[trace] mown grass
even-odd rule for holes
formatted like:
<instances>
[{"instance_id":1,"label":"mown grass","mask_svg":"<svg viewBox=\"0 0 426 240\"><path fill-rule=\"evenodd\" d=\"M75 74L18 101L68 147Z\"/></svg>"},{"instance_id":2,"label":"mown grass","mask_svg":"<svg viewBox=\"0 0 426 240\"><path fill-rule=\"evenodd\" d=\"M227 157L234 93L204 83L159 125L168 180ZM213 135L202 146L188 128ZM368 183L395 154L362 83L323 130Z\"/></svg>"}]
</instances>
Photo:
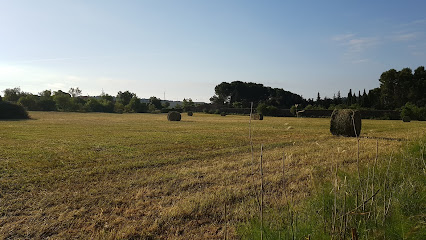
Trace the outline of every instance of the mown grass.
<instances>
[{"instance_id":1,"label":"mown grass","mask_svg":"<svg viewBox=\"0 0 426 240\"><path fill-rule=\"evenodd\" d=\"M356 139L331 136L328 119L266 118L262 121L252 121L254 152L254 163L250 153L249 120L247 116L226 116L199 114L190 117L183 114L181 122L168 122L165 114L128 114L31 112L32 121L0 121L0 235L4 238L24 238L131 239L220 239L225 235L224 209L227 205L227 233L230 238L237 238L236 230L240 223L258 217L258 204L257 197L259 188L258 163L260 144L264 144L265 204L271 209L285 207L288 202L281 194L285 188L295 207L312 193L316 182L331 179L330 169L337 161L343 170L352 171L356 169ZM388 138L379 140L381 155L399 151L403 142L394 139L410 140L425 135L426 127L423 122L382 121L364 120L361 135L371 137L360 140L361 151L360 160L363 165L374 159L376 138ZM283 153L287 156L285 164L286 174L284 188L281 173Z\"/></svg>"}]
</instances>

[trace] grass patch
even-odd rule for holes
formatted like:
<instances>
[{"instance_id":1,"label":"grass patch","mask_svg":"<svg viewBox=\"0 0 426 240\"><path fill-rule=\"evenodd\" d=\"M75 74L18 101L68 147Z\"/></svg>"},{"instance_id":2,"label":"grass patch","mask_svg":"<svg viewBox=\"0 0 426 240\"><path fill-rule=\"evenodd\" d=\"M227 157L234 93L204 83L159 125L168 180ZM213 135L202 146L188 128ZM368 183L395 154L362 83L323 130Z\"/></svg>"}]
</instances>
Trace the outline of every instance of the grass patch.
<instances>
[{"instance_id":1,"label":"grass patch","mask_svg":"<svg viewBox=\"0 0 426 240\"><path fill-rule=\"evenodd\" d=\"M362 168L359 176L355 171L339 170L338 164L331 172L331 181L318 181L312 196L303 200L297 207L292 205L292 201L287 201L285 207L269 208L266 224L263 233L266 239L298 239L311 237L313 239L351 239L353 234L357 234L360 239L426 239L426 180L425 175L426 168L424 154L426 143L426 138L404 145L402 151L381 157L366 164ZM256 217L241 225L238 232L242 239L260 239L260 229L259 219Z\"/></svg>"},{"instance_id":2,"label":"grass patch","mask_svg":"<svg viewBox=\"0 0 426 240\"><path fill-rule=\"evenodd\" d=\"M117 114L95 113L31 112L32 121L0 121L0 216L0 236L7 238L60 238L125 239L135 238L174 239L213 239L224 238L226 221L228 238L237 238L236 226L258 216L258 159L260 151L260 144L264 144L265 201L270 209L287 209L287 201L280 196L283 186L281 175L282 155L286 156L285 187L293 204L290 211L299 212L298 204L315 192L315 183L330 180L330 167L338 161L342 170L356 170L356 139L331 136L329 132L329 119L266 118L262 121L252 121L254 152L254 163L250 152L249 129L249 117L233 115L225 116L205 114L183 115L181 122L168 122L166 114ZM364 120L362 135L373 138L360 140L360 163L369 165L375 154L375 138L410 139L424 134L426 127L422 122L412 122L408 125L400 121ZM401 148L403 141L379 140L381 156ZM224 209L227 205L227 217L225 222Z\"/></svg>"}]
</instances>

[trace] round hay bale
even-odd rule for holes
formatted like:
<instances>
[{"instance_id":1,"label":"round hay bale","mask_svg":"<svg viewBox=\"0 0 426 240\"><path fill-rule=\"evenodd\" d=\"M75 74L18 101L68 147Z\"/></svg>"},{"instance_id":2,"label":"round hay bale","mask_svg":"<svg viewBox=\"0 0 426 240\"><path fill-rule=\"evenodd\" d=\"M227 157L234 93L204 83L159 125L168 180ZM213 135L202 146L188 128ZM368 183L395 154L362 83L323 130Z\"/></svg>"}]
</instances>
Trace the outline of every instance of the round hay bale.
<instances>
[{"instance_id":1,"label":"round hay bale","mask_svg":"<svg viewBox=\"0 0 426 240\"><path fill-rule=\"evenodd\" d=\"M192 111L188 111L187 114L189 116L193 116L193 112Z\"/></svg>"},{"instance_id":2,"label":"round hay bale","mask_svg":"<svg viewBox=\"0 0 426 240\"><path fill-rule=\"evenodd\" d=\"M221 112L220 115L222 116L226 116L226 113L225 112Z\"/></svg>"},{"instance_id":3,"label":"round hay bale","mask_svg":"<svg viewBox=\"0 0 426 240\"><path fill-rule=\"evenodd\" d=\"M175 111L172 111L168 113L167 117L168 121L180 121L181 119L181 114L179 112Z\"/></svg>"},{"instance_id":4,"label":"round hay bale","mask_svg":"<svg viewBox=\"0 0 426 240\"><path fill-rule=\"evenodd\" d=\"M403 122L410 122L411 120L411 118L409 116L405 116L402 118Z\"/></svg>"},{"instance_id":5,"label":"round hay bale","mask_svg":"<svg viewBox=\"0 0 426 240\"><path fill-rule=\"evenodd\" d=\"M330 132L334 135L338 135L350 137L356 137L360 135L361 129L361 116L359 111L348 109L337 109L333 111L331 117L330 128Z\"/></svg>"},{"instance_id":6,"label":"round hay bale","mask_svg":"<svg viewBox=\"0 0 426 240\"><path fill-rule=\"evenodd\" d=\"M252 114L251 117L252 120L263 120L263 114L261 114L255 113L257 114Z\"/></svg>"}]
</instances>

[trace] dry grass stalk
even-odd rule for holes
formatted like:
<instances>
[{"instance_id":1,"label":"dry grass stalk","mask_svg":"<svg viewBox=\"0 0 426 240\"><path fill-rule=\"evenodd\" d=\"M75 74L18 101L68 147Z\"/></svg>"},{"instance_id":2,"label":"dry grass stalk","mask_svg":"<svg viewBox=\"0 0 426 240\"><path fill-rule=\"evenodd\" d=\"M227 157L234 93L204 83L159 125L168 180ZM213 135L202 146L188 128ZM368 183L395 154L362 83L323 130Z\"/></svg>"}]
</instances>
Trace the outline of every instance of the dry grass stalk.
<instances>
[{"instance_id":1,"label":"dry grass stalk","mask_svg":"<svg viewBox=\"0 0 426 240\"><path fill-rule=\"evenodd\" d=\"M355 228L352 228L351 231L352 236L352 240L358 240L358 236L357 232Z\"/></svg>"},{"instance_id":2,"label":"dry grass stalk","mask_svg":"<svg viewBox=\"0 0 426 240\"><path fill-rule=\"evenodd\" d=\"M285 201L287 201L286 194L286 189L285 185L286 187L285 171L285 153L283 153L282 162L282 176L283 188L282 190L283 196L285 199Z\"/></svg>"},{"instance_id":3,"label":"dry grass stalk","mask_svg":"<svg viewBox=\"0 0 426 240\"><path fill-rule=\"evenodd\" d=\"M227 205L225 200L224 207L224 219L225 223L224 230L224 239L226 240L227 238Z\"/></svg>"},{"instance_id":4,"label":"dry grass stalk","mask_svg":"<svg viewBox=\"0 0 426 240\"><path fill-rule=\"evenodd\" d=\"M263 206L264 194L263 171L263 143L261 146L260 164L260 168L261 186L261 196L260 209L261 227L261 240L263 240Z\"/></svg>"},{"instance_id":5,"label":"dry grass stalk","mask_svg":"<svg viewBox=\"0 0 426 240\"><path fill-rule=\"evenodd\" d=\"M338 183L337 175L338 169L338 164L336 160L335 172L334 187L333 186L334 196L333 214L332 217L332 231L334 235L336 232L336 228L337 210L337 201Z\"/></svg>"}]
</instances>

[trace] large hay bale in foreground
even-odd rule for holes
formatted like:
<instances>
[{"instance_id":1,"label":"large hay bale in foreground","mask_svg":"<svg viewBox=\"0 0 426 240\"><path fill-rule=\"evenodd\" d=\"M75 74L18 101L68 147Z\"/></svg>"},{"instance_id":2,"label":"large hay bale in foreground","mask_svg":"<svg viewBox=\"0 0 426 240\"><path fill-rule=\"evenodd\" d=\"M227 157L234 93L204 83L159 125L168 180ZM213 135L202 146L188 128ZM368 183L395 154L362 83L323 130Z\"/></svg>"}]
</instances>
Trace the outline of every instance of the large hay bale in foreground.
<instances>
[{"instance_id":1,"label":"large hay bale in foreground","mask_svg":"<svg viewBox=\"0 0 426 240\"><path fill-rule=\"evenodd\" d=\"M257 114L252 114L251 117L252 120L263 120L263 114L261 114L255 113Z\"/></svg>"},{"instance_id":2,"label":"large hay bale in foreground","mask_svg":"<svg viewBox=\"0 0 426 240\"><path fill-rule=\"evenodd\" d=\"M356 137L360 135L361 129L361 116L359 111L348 109L337 109L333 111L331 116L330 131L333 135L338 135L350 137Z\"/></svg>"},{"instance_id":3,"label":"large hay bale in foreground","mask_svg":"<svg viewBox=\"0 0 426 240\"><path fill-rule=\"evenodd\" d=\"M168 113L167 117L168 121L180 121L181 119L181 114L179 112L175 111L172 111Z\"/></svg>"}]
</instances>

